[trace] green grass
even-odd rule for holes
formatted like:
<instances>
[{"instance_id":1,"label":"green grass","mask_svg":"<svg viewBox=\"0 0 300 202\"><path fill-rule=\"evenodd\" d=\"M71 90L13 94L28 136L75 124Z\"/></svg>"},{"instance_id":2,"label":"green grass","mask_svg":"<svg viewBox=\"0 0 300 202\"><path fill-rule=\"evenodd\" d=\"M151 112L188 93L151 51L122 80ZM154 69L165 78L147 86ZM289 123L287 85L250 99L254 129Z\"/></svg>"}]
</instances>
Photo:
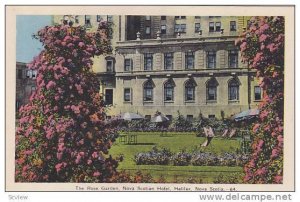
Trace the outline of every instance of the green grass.
<instances>
[{"instance_id":1,"label":"green grass","mask_svg":"<svg viewBox=\"0 0 300 202\"><path fill-rule=\"evenodd\" d=\"M205 137L196 137L195 133L170 133L165 136L161 136L161 133L157 132L133 132L129 134L137 134L137 145L128 145L121 143L117 140L110 150L110 154L114 157L123 154L125 159L119 165L118 170L125 170L131 173L135 173L139 170L145 173L150 173L153 178L158 178L163 175L167 182L174 182L174 178L183 179L191 178L200 179L206 183L210 183L221 174L224 175L235 173L242 173L242 167L204 166L175 166L167 165L169 166L153 165L136 165L134 161L134 157L136 153L150 151L155 146L159 148L167 148L173 153L185 150L189 152L198 151L210 152L218 154L226 152L234 152L240 148L240 142L234 139L214 138L208 147L201 147L200 145L205 141Z\"/></svg>"}]
</instances>

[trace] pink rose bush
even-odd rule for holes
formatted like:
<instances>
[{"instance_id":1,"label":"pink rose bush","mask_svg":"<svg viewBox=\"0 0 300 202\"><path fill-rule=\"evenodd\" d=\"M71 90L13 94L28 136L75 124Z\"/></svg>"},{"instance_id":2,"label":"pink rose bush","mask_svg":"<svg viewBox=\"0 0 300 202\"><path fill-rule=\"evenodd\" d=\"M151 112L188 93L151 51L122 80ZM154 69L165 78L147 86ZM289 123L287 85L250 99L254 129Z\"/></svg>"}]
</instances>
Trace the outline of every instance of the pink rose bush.
<instances>
[{"instance_id":1,"label":"pink rose bush","mask_svg":"<svg viewBox=\"0 0 300 202\"><path fill-rule=\"evenodd\" d=\"M57 26L48 26L40 30L35 37L42 42L44 49L27 67L38 71L36 83L37 89L31 97L30 103L20 108L19 113L20 118L16 131L15 178L16 182L110 182L114 175L116 175L117 160L108 155L108 151L115 140L116 132L112 129L114 123L105 121L105 113L102 98L99 94L99 82L95 74L91 71L92 57L109 52L110 48L105 24L101 24L97 33L87 33L83 27Z\"/></svg>"},{"instance_id":2,"label":"pink rose bush","mask_svg":"<svg viewBox=\"0 0 300 202\"><path fill-rule=\"evenodd\" d=\"M252 133L254 140L252 147L253 152L249 162L244 167L245 174L244 181L248 183L282 183L283 177L283 150L284 138L283 123L284 101L283 93L284 85L284 17L252 17L250 28L235 43L240 46L243 61L248 62L251 68L257 70L257 75L264 93L262 102L260 105L260 114L258 122L253 125Z\"/></svg>"}]
</instances>

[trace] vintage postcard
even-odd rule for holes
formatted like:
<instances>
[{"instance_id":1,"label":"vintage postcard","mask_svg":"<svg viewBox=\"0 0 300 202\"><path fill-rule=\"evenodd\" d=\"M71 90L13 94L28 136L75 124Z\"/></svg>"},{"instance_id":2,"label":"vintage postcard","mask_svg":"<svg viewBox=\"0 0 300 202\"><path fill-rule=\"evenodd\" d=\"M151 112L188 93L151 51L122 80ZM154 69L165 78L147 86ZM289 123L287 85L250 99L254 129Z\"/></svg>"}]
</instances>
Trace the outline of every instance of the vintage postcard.
<instances>
[{"instance_id":1,"label":"vintage postcard","mask_svg":"<svg viewBox=\"0 0 300 202\"><path fill-rule=\"evenodd\" d=\"M294 48L294 6L52 6L12 6L6 6L6 191L193 191L295 191L294 76L295 67Z\"/></svg>"}]
</instances>

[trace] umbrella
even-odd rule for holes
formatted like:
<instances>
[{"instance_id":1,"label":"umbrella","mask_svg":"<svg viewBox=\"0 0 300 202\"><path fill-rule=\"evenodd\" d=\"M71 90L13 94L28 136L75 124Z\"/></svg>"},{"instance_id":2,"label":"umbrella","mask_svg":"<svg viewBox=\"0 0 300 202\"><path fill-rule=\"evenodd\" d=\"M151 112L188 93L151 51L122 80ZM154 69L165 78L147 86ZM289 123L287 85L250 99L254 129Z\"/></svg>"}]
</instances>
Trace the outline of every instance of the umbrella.
<instances>
[{"instance_id":1,"label":"umbrella","mask_svg":"<svg viewBox=\"0 0 300 202\"><path fill-rule=\"evenodd\" d=\"M259 114L259 110L257 109L251 109L244 111L237 114L232 117L235 121L240 121L253 118Z\"/></svg>"},{"instance_id":2,"label":"umbrella","mask_svg":"<svg viewBox=\"0 0 300 202\"><path fill-rule=\"evenodd\" d=\"M119 119L127 120L129 121L134 120L143 119L144 117L140 115L139 114L126 112L127 113L123 113L119 115Z\"/></svg>"},{"instance_id":3,"label":"umbrella","mask_svg":"<svg viewBox=\"0 0 300 202\"><path fill-rule=\"evenodd\" d=\"M152 118L151 117L151 122L159 123L169 121L169 120L170 119L165 116L161 114L160 114L158 115L157 115Z\"/></svg>"}]
</instances>

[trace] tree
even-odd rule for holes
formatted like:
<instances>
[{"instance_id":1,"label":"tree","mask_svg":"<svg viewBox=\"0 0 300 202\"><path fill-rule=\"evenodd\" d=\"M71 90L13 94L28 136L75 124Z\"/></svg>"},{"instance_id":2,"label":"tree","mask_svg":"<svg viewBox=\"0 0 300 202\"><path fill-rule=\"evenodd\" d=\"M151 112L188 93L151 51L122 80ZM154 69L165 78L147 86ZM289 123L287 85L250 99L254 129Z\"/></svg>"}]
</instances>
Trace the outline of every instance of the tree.
<instances>
[{"instance_id":1,"label":"tree","mask_svg":"<svg viewBox=\"0 0 300 202\"><path fill-rule=\"evenodd\" d=\"M283 129L283 123L284 101L283 93L284 87L284 27L284 17L253 17L249 26L248 31L244 32L241 38L236 41L240 48L242 56L242 61L248 63L250 68L255 69L258 77L260 81L260 85L263 90L263 100L259 107L260 111L260 116L258 122L254 124L252 134L254 138L252 146L253 152L249 162L244 166L245 176L244 181L250 183L282 183L283 175L283 140L284 136Z\"/></svg>"},{"instance_id":2,"label":"tree","mask_svg":"<svg viewBox=\"0 0 300 202\"><path fill-rule=\"evenodd\" d=\"M107 154L116 136L116 132L111 127L112 123L107 123L105 119L105 111L102 99L99 93L99 81L91 69L93 62L91 58L110 51L109 41L107 39L107 27L106 23L101 23L97 32L88 34L82 26L74 27L66 25L47 26L39 31L35 37L41 41L44 48L28 67L38 71L36 82L37 88L30 98L30 103L20 108L19 112L20 118L16 133L15 178L16 182L109 182L116 173L117 161Z\"/></svg>"}]
</instances>

